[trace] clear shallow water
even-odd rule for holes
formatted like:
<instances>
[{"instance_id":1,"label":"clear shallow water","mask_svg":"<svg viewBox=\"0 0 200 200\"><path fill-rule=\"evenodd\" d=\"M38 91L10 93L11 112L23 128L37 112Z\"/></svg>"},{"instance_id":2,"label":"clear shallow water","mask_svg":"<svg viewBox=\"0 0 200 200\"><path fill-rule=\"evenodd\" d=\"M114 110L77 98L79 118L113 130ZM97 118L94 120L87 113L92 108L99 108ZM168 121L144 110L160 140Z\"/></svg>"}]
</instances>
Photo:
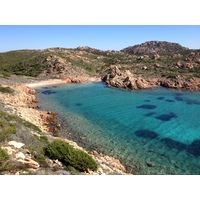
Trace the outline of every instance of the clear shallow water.
<instances>
[{"instance_id":1,"label":"clear shallow water","mask_svg":"<svg viewBox=\"0 0 200 200\"><path fill-rule=\"evenodd\" d=\"M47 109L59 113L62 119L64 127L71 132L71 135L66 135L66 137L71 137L81 145L89 149L95 149L100 152L110 155L118 159L127 167L129 171L135 174L200 174L200 122L199 118L200 114L200 92L187 92L157 88L153 90L130 91L111 88L102 83L85 83L83 84L73 84L54 87L46 87L38 89L39 93L38 98L42 109Z\"/></svg>"}]
</instances>

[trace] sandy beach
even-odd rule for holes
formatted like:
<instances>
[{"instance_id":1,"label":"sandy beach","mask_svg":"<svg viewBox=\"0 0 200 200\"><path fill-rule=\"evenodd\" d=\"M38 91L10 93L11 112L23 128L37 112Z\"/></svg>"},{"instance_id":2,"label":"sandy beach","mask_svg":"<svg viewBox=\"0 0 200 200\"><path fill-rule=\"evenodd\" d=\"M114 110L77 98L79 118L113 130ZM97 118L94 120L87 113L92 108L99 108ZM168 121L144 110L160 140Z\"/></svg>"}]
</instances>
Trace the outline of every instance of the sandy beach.
<instances>
[{"instance_id":1,"label":"sandy beach","mask_svg":"<svg viewBox=\"0 0 200 200\"><path fill-rule=\"evenodd\" d=\"M67 84L68 83L64 80L58 79L48 79L50 80L39 81L34 83L30 83L24 84L27 86L32 88L36 88L46 86L59 85L63 84Z\"/></svg>"},{"instance_id":2,"label":"sandy beach","mask_svg":"<svg viewBox=\"0 0 200 200\"><path fill-rule=\"evenodd\" d=\"M52 86L68 84L72 83L76 83L91 82L97 82L101 81L101 78L91 77L69 77L64 80L65 79L54 79L42 80L42 81L40 80L36 82L32 83L27 83L23 85L25 85L32 88L36 88L46 86Z\"/></svg>"}]
</instances>

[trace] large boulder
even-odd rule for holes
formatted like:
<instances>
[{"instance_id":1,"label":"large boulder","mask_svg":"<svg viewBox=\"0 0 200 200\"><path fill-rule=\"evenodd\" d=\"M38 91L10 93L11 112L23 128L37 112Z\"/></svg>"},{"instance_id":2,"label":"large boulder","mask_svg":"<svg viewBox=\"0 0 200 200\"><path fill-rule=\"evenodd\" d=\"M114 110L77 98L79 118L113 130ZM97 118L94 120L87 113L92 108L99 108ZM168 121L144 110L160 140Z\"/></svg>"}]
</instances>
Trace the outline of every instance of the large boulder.
<instances>
[{"instance_id":1,"label":"large boulder","mask_svg":"<svg viewBox=\"0 0 200 200\"><path fill-rule=\"evenodd\" d=\"M137 77L132 74L129 70L122 71L121 72L117 66L112 66L108 72L108 74L101 79L108 85L114 87L128 89L134 90L143 89L148 89L152 88L152 84L148 81L143 78Z\"/></svg>"},{"instance_id":2,"label":"large boulder","mask_svg":"<svg viewBox=\"0 0 200 200\"><path fill-rule=\"evenodd\" d=\"M24 146L25 144L19 142L13 141L11 141L7 143L11 146L13 146L18 149Z\"/></svg>"}]
</instances>

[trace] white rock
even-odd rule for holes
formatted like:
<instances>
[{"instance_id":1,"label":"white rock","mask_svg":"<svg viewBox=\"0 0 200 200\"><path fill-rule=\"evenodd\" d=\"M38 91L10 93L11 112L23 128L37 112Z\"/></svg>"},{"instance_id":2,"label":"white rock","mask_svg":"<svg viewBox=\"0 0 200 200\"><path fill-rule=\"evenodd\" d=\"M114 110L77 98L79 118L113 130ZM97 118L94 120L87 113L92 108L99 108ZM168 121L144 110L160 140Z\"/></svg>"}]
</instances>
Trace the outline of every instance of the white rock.
<instances>
[{"instance_id":1,"label":"white rock","mask_svg":"<svg viewBox=\"0 0 200 200\"><path fill-rule=\"evenodd\" d=\"M40 166L37 162L29 158L24 158L26 159L21 159L17 161L24 163L28 168L38 169Z\"/></svg>"},{"instance_id":2,"label":"white rock","mask_svg":"<svg viewBox=\"0 0 200 200\"><path fill-rule=\"evenodd\" d=\"M21 152L20 152L15 155L17 159L24 159L25 157L25 155Z\"/></svg>"},{"instance_id":3,"label":"white rock","mask_svg":"<svg viewBox=\"0 0 200 200\"><path fill-rule=\"evenodd\" d=\"M20 148L25 145L25 144L18 142L14 141L10 141L9 143L8 141L8 144L14 146L16 148Z\"/></svg>"}]
</instances>

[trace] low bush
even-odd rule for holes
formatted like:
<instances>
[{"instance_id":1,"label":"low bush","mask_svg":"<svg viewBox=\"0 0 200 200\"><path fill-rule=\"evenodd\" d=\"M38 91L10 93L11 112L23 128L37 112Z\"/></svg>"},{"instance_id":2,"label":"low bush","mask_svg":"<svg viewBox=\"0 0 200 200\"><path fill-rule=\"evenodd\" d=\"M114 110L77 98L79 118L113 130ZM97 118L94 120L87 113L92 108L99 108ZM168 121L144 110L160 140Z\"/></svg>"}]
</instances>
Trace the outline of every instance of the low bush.
<instances>
[{"instance_id":1,"label":"low bush","mask_svg":"<svg viewBox=\"0 0 200 200\"><path fill-rule=\"evenodd\" d=\"M49 168L49 164L47 163L46 158L44 155L40 155L36 157L36 161L40 164L40 166L45 168Z\"/></svg>"},{"instance_id":2,"label":"low bush","mask_svg":"<svg viewBox=\"0 0 200 200\"><path fill-rule=\"evenodd\" d=\"M9 159L9 155L8 154L5 150L0 147L0 166L7 160Z\"/></svg>"},{"instance_id":3,"label":"low bush","mask_svg":"<svg viewBox=\"0 0 200 200\"><path fill-rule=\"evenodd\" d=\"M11 88L9 87L4 87L0 85L0 92L4 93L8 93L11 94L15 91Z\"/></svg>"},{"instance_id":4,"label":"low bush","mask_svg":"<svg viewBox=\"0 0 200 200\"><path fill-rule=\"evenodd\" d=\"M47 146L46 151L47 156L48 156L52 159L57 159L67 166L71 166L80 171L85 171L88 169L90 169L94 171L97 170L97 164L93 158L89 155L83 151L76 149L75 149L69 144L63 141L59 140L56 139Z\"/></svg>"}]
</instances>

